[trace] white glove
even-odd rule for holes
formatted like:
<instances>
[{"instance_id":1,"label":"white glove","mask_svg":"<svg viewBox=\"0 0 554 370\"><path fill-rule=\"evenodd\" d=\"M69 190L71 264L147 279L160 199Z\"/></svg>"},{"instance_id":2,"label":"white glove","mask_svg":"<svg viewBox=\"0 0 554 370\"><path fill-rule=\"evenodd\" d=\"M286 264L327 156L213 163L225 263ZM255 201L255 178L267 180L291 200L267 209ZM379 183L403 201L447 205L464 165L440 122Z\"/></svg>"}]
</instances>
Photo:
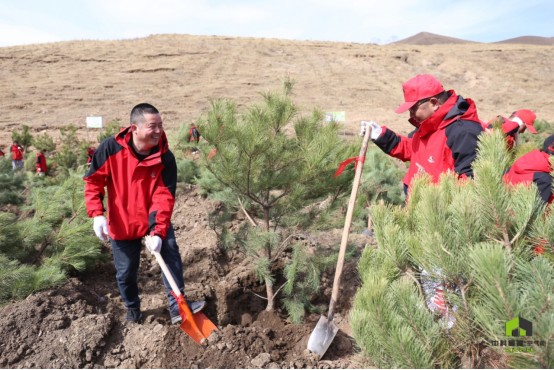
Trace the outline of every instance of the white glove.
<instances>
[{"instance_id":1,"label":"white glove","mask_svg":"<svg viewBox=\"0 0 554 370\"><path fill-rule=\"evenodd\" d=\"M362 121L362 125L365 125L365 127L370 127L371 129L370 137L372 140L376 140L381 134L382 132L382 128L380 125L373 121Z\"/></svg>"},{"instance_id":2,"label":"white glove","mask_svg":"<svg viewBox=\"0 0 554 370\"><path fill-rule=\"evenodd\" d=\"M106 219L104 216L95 216L94 219L93 225L93 229L96 235L100 240L104 241L108 239L108 229Z\"/></svg>"},{"instance_id":3,"label":"white glove","mask_svg":"<svg viewBox=\"0 0 554 370\"><path fill-rule=\"evenodd\" d=\"M153 236L146 236L145 239L145 244L151 253L159 253L161 249L162 244L162 240L159 236L155 235Z\"/></svg>"}]
</instances>

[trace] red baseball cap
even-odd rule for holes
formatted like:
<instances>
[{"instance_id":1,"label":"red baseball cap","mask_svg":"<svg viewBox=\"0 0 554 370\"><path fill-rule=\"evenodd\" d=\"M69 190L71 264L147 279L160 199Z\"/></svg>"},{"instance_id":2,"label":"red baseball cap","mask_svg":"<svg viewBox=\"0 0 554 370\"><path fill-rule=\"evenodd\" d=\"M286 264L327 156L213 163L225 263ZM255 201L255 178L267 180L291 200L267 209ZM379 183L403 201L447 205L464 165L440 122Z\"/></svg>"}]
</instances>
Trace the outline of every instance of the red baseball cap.
<instances>
[{"instance_id":1,"label":"red baseball cap","mask_svg":"<svg viewBox=\"0 0 554 370\"><path fill-rule=\"evenodd\" d=\"M525 109L521 109L514 112L512 114L510 118L513 120L513 118L518 117L526 126L529 131L533 134L537 134L537 130L533 126L536 118L536 114L533 111Z\"/></svg>"},{"instance_id":2,"label":"red baseball cap","mask_svg":"<svg viewBox=\"0 0 554 370\"><path fill-rule=\"evenodd\" d=\"M402 84L405 102L396 108L395 112L400 114L408 110L420 100L434 96L444 91L442 84L433 76L429 74L421 74L414 77Z\"/></svg>"}]
</instances>

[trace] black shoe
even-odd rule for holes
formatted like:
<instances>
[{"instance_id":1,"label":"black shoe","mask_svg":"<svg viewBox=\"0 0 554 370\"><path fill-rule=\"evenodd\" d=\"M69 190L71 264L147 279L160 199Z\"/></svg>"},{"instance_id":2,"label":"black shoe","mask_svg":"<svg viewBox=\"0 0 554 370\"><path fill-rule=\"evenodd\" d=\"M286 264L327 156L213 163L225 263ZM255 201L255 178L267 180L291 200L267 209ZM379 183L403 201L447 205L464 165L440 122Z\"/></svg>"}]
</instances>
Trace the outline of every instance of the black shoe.
<instances>
[{"instance_id":1,"label":"black shoe","mask_svg":"<svg viewBox=\"0 0 554 370\"><path fill-rule=\"evenodd\" d=\"M142 318L142 314L139 308L129 308L127 312L126 319L127 322L140 323L140 322Z\"/></svg>"}]
</instances>

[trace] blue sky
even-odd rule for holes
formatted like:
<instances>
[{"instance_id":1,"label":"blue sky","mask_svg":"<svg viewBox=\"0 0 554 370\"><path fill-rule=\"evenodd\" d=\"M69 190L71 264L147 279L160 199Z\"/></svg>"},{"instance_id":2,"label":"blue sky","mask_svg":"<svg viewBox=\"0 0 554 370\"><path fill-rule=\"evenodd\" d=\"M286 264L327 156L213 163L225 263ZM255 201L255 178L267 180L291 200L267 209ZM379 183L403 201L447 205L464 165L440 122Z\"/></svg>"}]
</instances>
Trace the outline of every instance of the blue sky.
<instances>
[{"instance_id":1,"label":"blue sky","mask_svg":"<svg viewBox=\"0 0 554 370\"><path fill-rule=\"evenodd\" d=\"M383 44L402 39L423 31L479 42L493 42L526 35L554 37L554 1L550 0L378 0L156 0L0 0L0 47L7 46L73 40L110 40L143 37L154 34L178 34L276 38L302 40L334 41Z\"/></svg>"}]
</instances>

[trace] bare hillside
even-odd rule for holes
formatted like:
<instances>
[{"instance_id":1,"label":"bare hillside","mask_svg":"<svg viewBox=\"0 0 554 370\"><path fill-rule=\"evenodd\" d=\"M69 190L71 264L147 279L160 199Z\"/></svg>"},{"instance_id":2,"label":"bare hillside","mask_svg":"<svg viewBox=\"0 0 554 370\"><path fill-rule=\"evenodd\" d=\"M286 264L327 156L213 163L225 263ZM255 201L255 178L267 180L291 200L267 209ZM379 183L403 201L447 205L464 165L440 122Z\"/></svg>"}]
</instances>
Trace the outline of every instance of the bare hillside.
<instances>
[{"instance_id":1,"label":"bare hillside","mask_svg":"<svg viewBox=\"0 0 554 370\"><path fill-rule=\"evenodd\" d=\"M420 33L404 39L395 42L395 44L425 45L448 44L455 44L472 43L472 41L465 40L426 32L420 32Z\"/></svg>"},{"instance_id":2,"label":"bare hillside","mask_svg":"<svg viewBox=\"0 0 554 370\"><path fill-rule=\"evenodd\" d=\"M383 45L279 40L273 39L210 37L179 35L155 35L147 38L117 41L79 41L0 48L0 97L3 109L0 123L4 129L0 134L0 148L9 144L12 131L24 123L36 130L48 130L55 135L60 127L73 123L82 128L81 134L93 141L97 132L85 132L86 115L102 115L105 123L118 118L126 124L130 109L139 102L148 101L160 108L169 129L196 119L209 108L211 98L230 98L243 106L259 100L259 92L279 88L286 75L295 80L295 101L307 112L316 107L324 111L346 111L345 130L357 131L359 119L373 119L396 128L401 132L408 132L407 116L394 114L393 110L402 100L401 82L419 73L433 73L443 82L444 86L476 101L482 119L487 120L497 114L508 114L518 108L534 108L539 119L554 120L554 76L552 64L554 50L551 46L471 43L439 45L415 45L397 44Z\"/></svg>"}]
</instances>

